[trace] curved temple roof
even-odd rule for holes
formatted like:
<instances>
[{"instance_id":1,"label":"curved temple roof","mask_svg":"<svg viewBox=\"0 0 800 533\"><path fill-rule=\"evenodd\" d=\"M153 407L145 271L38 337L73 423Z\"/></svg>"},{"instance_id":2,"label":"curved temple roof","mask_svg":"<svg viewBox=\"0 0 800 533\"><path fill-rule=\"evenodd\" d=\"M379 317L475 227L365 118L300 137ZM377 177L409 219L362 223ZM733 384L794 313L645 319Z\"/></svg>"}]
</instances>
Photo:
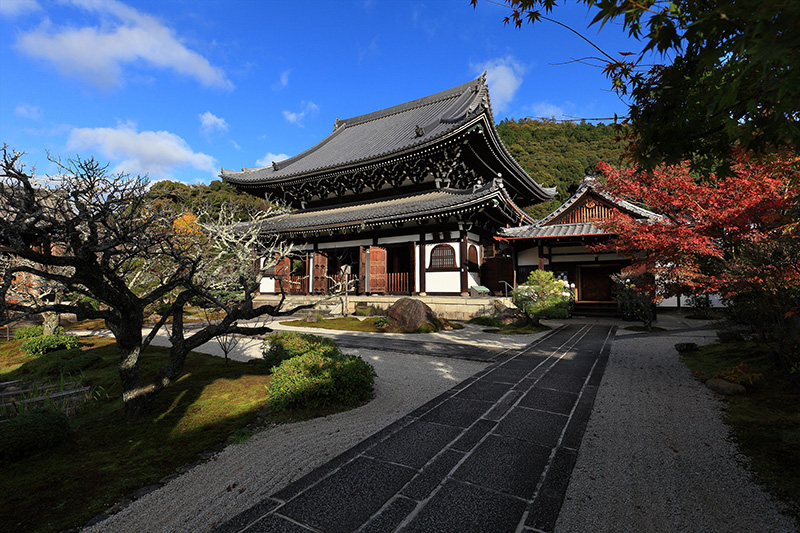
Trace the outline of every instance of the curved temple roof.
<instances>
[{"instance_id":1,"label":"curved temple roof","mask_svg":"<svg viewBox=\"0 0 800 533\"><path fill-rule=\"evenodd\" d=\"M535 195L545 198L554 196L555 191L543 188L527 175L503 146L494 127L485 75L479 78L447 90L399 105L364 115L342 120L337 119L333 132L315 146L289 159L277 162L265 167L234 171L222 169L220 175L227 182L245 187L262 186L273 186L313 176L320 176L405 155L432 145L460 129L470 129L483 117L496 140L496 144L501 153L495 156L505 160L503 164L515 177L504 175L504 179L512 178L527 183L526 189L539 191Z\"/></svg>"},{"instance_id":2,"label":"curved temple roof","mask_svg":"<svg viewBox=\"0 0 800 533\"><path fill-rule=\"evenodd\" d=\"M345 207L295 212L269 219L261 223L261 232L266 233L301 234L318 233L349 228L366 228L378 225L428 219L460 213L471 212L489 205L498 206L504 203L508 211L513 212L518 222L530 222L530 218L512 202L499 179L478 188L464 190L456 189L441 189L387 200L355 204Z\"/></svg>"}]
</instances>

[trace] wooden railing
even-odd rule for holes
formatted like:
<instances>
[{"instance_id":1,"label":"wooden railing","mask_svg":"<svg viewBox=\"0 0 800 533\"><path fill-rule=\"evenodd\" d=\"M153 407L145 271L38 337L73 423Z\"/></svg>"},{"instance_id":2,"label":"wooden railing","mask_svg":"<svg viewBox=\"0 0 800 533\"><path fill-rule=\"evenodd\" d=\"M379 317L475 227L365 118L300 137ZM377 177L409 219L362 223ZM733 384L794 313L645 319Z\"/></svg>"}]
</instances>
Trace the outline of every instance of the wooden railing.
<instances>
[{"instance_id":1,"label":"wooden railing","mask_svg":"<svg viewBox=\"0 0 800 533\"><path fill-rule=\"evenodd\" d=\"M399 273L387 273L388 281L388 292L398 294L396 293L404 294L409 293L409 273L405 272Z\"/></svg>"}]
</instances>

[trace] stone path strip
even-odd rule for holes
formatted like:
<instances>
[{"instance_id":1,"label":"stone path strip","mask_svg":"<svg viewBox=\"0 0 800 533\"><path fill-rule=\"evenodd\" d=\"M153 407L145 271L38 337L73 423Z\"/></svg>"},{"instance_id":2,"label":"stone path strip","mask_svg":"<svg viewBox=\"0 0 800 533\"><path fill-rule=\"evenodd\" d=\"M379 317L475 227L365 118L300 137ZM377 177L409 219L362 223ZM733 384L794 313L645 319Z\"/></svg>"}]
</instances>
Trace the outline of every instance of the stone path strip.
<instances>
[{"instance_id":1,"label":"stone path strip","mask_svg":"<svg viewBox=\"0 0 800 533\"><path fill-rule=\"evenodd\" d=\"M604 369L616 327L574 324L556 330L525 349L486 357L495 363L290 485L217 527L216 532L329 531L553 531Z\"/></svg>"}]
</instances>

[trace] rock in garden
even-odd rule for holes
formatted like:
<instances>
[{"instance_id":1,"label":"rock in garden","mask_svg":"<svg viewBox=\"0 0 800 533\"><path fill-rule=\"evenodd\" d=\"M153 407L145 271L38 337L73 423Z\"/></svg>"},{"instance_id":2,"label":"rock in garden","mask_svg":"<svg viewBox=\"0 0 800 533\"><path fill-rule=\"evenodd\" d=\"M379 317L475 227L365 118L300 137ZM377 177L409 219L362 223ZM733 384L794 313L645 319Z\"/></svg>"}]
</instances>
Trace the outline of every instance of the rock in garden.
<instances>
[{"instance_id":1,"label":"rock in garden","mask_svg":"<svg viewBox=\"0 0 800 533\"><path fill-rule=\"evenodd\" d=\"M681 353L685 352L694 351L698 350L698 344L691 342L687 342L683 343L677 343L674 345L676 350Z\"/></svg>"},{"instance_id":2,"label":"rock in garden","mask_svg":"<svg viewBox=\"0 0 800 533\"><path fill-rule=\"evenodd\" d=\"M508 307L501 312L500 312L497 318L504 324L502 325L508 325L524 321L526 317L523 311L517 308Z\"/></svg>"},{"instance_id":3,"label":"rock in garden","mask_svg":"<svg viewBox=\"0 0 800 533\"><path fill-rule=\"evenodd\" d=\"M407 331L411 332L419 330L424 325L429 324L433 331L437 331L442 329L441 321L436 316L430 307L422 301L410 298L401 298L394 303L388 310L389 326L386 330L395 331Z\"/></svg>"},{"instance_id":4,"label":"rock in garden","mask_svg":"<svg viewBox=\"0 0 800 533\"><path fill-rule=\"evenodd\" d=\"M711 390L717 393L730 396L733 395L740 395L746 392L745 386L719 378L711 378L706 381L706 386Z\"/></svg>"}]
</instances>

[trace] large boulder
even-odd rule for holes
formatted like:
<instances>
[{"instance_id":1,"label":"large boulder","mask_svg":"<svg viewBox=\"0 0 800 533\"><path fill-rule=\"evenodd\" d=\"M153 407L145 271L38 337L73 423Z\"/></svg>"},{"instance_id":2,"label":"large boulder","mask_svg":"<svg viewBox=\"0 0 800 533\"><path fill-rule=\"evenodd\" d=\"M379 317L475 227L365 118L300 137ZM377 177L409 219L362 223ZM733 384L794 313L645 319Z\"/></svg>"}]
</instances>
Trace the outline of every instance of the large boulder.
<instances>
[{"instance_id":1,"label":"large boulder","mask_svg":"<svg viewBox=\"0 0 800 533\"><path fill-rule=\"evenodd\" d=\"M387 328L388 331L404 331L408 332L425 331L438 331L444 328L441 320L437 318L435 314L429 306L422 301L410 298L401 298L394 303L388 310L389 324Z\"/></svg>"}]
</instances>

